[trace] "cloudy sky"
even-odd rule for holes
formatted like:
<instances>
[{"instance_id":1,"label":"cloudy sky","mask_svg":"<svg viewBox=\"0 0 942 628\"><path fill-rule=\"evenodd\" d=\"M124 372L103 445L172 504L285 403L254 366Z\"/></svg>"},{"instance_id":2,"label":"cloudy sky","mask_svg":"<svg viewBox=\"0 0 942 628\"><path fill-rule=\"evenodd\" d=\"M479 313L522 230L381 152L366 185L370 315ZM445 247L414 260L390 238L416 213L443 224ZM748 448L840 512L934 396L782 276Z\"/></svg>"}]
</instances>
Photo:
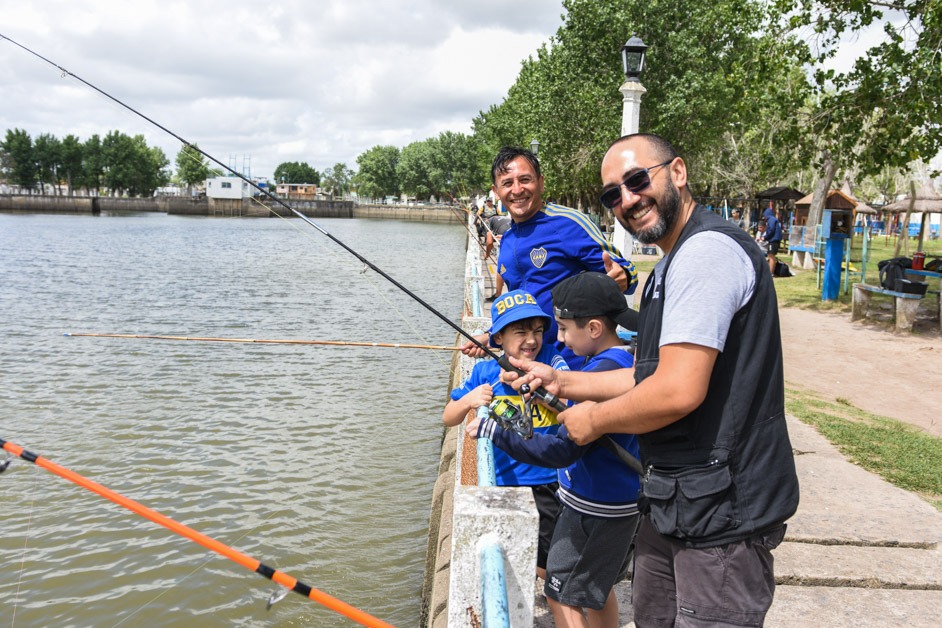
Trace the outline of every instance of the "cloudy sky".
<instances>
[{"instance_id":1,"label":"cloudy sky","mask_svg":"<svg viewBox=\"0 0 942 628\"><path fill-rule=\"evenodd\" d=\"M471 118L504 98L523 61L549 40L561 24L562 0L329 0L250 2L244 0L128 1L100 0L0 0L0 32L140 111L233 168L257 176L271 176L276 166L285 161L304 161L321 171L341 161L356 170L356 156L377 144L403 146L447 130L470 133ZM71 132L83 140L112 130L144 135L149 145L162 147L172 164L181 144L164 132L6 40L0 39L0 135L13 128L25 129L32 136L50 132L60 139ZM845 70L856 56L886 37L876 29L847 40L832 65Z\"/></svg>"},{"instance_id":2,"label":"cloudy sky","mask_svg":"<svg viewBox=\"0 0 942 628\"><path fill-rule=\"evenodd\" d=\"M227 164L256 176L271 176L276 166L285 161L305 161L320 171L341 161L356 170L355 157L376 144L403 146L447 130L469 133L471 118L504 98L523 61L550 39L562 22L560 0L409 0L327 0L256 2L241 0L137 1L85 0L28 2L0 0L0 33L48 59L143 113ZM112 130L144 135L149 145L161 147L172 162L180 148L179 141L10 42L0 39L0 134L11 128L25 129L32 136L49 132L59 138L71 133L83 140Z\"/></svg>"}]
</instances>

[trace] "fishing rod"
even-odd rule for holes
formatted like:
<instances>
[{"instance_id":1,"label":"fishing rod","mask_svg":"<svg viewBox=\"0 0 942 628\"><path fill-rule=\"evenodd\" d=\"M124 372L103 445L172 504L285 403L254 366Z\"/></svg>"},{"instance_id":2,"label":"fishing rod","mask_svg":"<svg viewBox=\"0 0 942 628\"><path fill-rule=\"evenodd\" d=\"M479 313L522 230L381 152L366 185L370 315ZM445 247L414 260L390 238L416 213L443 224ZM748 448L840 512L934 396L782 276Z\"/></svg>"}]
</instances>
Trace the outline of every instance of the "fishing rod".
<instances>
[{"instance_id":1,"label":"fishing rod","mask_svg":"<svg viewBox=\"0 0 942 628\"><path fill-rule=\"evenodd\" d=\"M352 255L369 268L391 283L485 353L489 357L497 361L503 370L525 375L524 371L513 366L506 355L499 355L410 290L348 245L299 211L278 197L197 146L189 142L166 127L110 94L40 54L0 33L0 39L6 40L30 54L58 69L65 76L70 76L88 87L170 135L192 150L197 152L255 189L305 222ZM631 468L640 474L643 472L640 462L606 435L599 439ZM558 412L563 412L568 407L557 396L540 387L530 392L545 404Z\"/></svg>"},{"instance_id":2,"label":"fishing rod","mask_svg":"<svg viewBox=\"0 0 942 628\"><path fill-rule=\"evenodd\" d=\"M64 333L65 337L91 337L129 339L151 339L179 341L273 344L312 345L376 347L451 351L460 351L462 347L413 344L369 342L348 341L306 340L280 339L250 339L211 337L172 336L164 335L122 334L114 333Z\"/></svg>"},{"instance_id":3,"label":"fishing rod","mask_svg":"<svg viewBox=\"0 0 942 628\"><path fill-rule=\"evenodd\" d=\"M62 466L55 463L16 444L0 438L0 447L14 456L38 466L137 514L246 568L257 573L282 586L285 590L277 590L268 600L268 609L290 591L308 598L364 626L383 628L391 628L390 624L294 578L216 540ZM0 473L6 470L12 458L0 463Z\"/></svg>"}]
</instances>

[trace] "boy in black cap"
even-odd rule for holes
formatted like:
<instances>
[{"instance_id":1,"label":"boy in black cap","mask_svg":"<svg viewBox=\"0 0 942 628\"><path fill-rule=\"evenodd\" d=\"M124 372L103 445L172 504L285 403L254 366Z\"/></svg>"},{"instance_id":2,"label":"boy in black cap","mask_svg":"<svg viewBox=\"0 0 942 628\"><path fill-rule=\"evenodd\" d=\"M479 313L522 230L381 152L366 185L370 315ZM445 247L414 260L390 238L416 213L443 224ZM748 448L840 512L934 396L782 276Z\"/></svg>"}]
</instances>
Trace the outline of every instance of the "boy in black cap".
<instances>
[{"instance_id":1,"label":"boy in black cap","mask_svg":"<svg viewBox=\"0 0 942 628\"><path fill-rule=\"evenodd\" d=\"M471 421L466 430L471 437L489 437L498 448L523 462L558 468L558 496L563 506L549 550L544 590L557 626L583 626L585 610L591 626L618 627L618 604L613 592L614 585L626 576L630 560L630 549L639 518L637 503L640 478L612 453L596 442L581 447L570 440L564 425L556 435L536 434L527 441L511 430L504 430L492 419ZM629 308L616 282L603 273L583 273L566 279L553 288L552 295L559 340L563 342L577 355L585 358L582 371L614 370L633 366L633 357L616 333L618 324L632 331L637 328L637 312ZM637 437L626 434L609 434L611 438L637 458L638 452Z\"/></svg>"}]
</instances>

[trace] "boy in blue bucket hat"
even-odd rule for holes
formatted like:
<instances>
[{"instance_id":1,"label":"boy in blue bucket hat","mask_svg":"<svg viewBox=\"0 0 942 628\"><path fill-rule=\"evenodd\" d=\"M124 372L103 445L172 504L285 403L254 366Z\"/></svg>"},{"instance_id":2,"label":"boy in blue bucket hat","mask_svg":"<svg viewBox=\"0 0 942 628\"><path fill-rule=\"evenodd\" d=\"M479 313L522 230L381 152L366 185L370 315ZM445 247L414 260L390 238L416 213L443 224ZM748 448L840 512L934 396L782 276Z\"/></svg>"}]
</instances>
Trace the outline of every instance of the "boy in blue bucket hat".
<instances>
[{"instance_id":1,"label":"boy in blue bucket hat","mask_svg":"<svg viewBox=\"0 0 942 628\"><path fill-rule=\"evenodd\" d=\"M568 371L568 366L553 344L543 345L543 335L551 321L532 295L522 290L514 290L498 297L491 307L490 345L503 351L507 356L538 361ZM539 514L540 524L537 563L538 575L545 577L546 560L560 506L556 494L558 488L556 470L520 462L500 450L494 449L494 459L497 486L529 486L532 490ZM451 392L450 399L444 410L442 419L445 426L455 426L461 423L468 414L481 406L489 406L493 401L502 399L519 407L525 407L520 394L500 381L501 368L495 359L477 361L467 380ZM534 434L555 434L559 427L556 418L556 411L534 403L530 407Z\"/></svg>"},{"instance_id":2,"label":"boy in blue bucket hat","mask_svg":"<svg viewBox=\"0 0 942 628\"><path fill-rule=\"evenodd\" d=\"M553 436L537 435L525 440L488 417L482 421L476 418L465 427L471 438L487 437L493 441L497 451L505 452L519 460L558 468L559 496L562 506L549 550L544 591L557 627L589 624L596 627L618 627L619 610L613 587L627 576L631 557L630 549L639 519L638 505L639 476L610 451L596 442L580 446L570 439L564 425ZM636 332L639 313L630 308L616 281L603 273L587 272L564 279L551 290L558 331L558 339L583 359L582 371L604 371L633 367L633 356L617 334L617 326ZM608 434L610 438L637 458L639 454L637 437L630 434Z\"/></svg>"}]
</instances>

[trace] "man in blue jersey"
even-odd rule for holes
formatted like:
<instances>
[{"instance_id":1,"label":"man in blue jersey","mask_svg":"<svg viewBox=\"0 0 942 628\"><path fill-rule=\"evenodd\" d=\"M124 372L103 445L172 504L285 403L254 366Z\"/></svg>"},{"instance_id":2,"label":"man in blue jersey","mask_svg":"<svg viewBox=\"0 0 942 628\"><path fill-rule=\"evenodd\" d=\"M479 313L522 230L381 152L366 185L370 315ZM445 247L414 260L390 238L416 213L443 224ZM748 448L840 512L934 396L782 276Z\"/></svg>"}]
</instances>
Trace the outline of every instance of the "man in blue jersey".
<instances>
[{"instance_id":1,"label":"man in blue jersey","mask_svg":"<svg viewBox=\"0 0 942 628\"><path fill-rule=\"evenodd\" d=\"M563 344L557 342L557 326L553 317L551 289L562 280L585 271L606 273L613 278L625 294L632 294L637 286L637 273L633 265L608 241L587 215L577 210L543 202L544 181L537 158L531 151L517 147L503 147L492 164L492 188L513 221L509 230L503 235L498 262L498 271L509 291L521 289L533 295L552 322L545 331L544 343L556 345L569 363L580 365L582 361ZM463 353L481 358L485 354L469 341L462 348Z\"/></svg>"}]
</instances>

